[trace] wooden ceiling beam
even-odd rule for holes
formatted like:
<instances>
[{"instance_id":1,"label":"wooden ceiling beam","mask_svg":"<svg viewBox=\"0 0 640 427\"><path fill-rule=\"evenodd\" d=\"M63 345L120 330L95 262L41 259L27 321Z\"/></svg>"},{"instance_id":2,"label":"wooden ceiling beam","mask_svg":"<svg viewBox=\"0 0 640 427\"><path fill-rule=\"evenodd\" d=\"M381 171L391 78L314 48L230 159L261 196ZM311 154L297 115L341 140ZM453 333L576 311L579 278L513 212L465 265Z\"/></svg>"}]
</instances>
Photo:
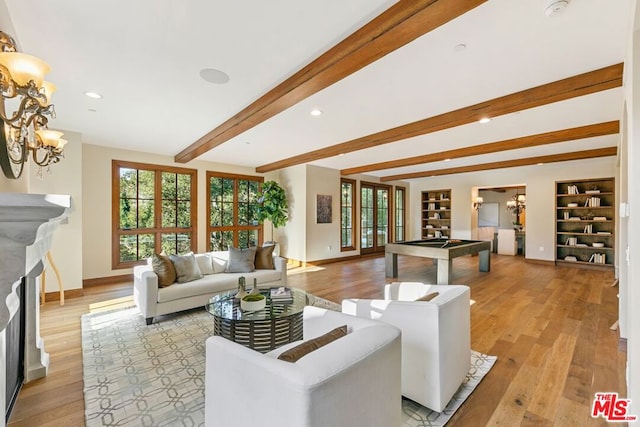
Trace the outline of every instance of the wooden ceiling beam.
<instances>
[{"instance_id":1,"label":"wooden ceiling beam","mask_svg":"<svg viewBox=\"0 0 640 427\"><path fill-rule=\"evenodd\" d=\"M306 98L335 83L421 36L486 2L488 0L400 0L391 7L251 104L180 152L175 157L175 162L184 163L189 161L276 115Z\"/></svg>"},{"instance_id":2,"label":"wooden ceiling beam","mask_svg":"<svg viewBox=\"0 0 640 427\"><path fill-rule=\"evenodd\" d=\"M493 153L508 150L526 148L561 142L576 140L619 133L619 121L611 121L596 124L554 131L495 142L483 144L445 151L389 161L355 167L341 170L341 175L348 175L409 166L465 157Z\"/></svg>"},{"instance_id":3,"label":"wooden ceiling beam","mask_svg":"<svg viewBox=\"0 0 640 427\"><path fill-rule=\"evenodd\" d=\"M613 156L617 154L617 147L609 147L604 148L550 155L518 159L514 160L495 162L451 168L385 176L380 178L382 182L398 180L402 180L463 173L515 167L534 165L541 163L551 163L600 157Z\"/></svg>"},{"instance_id":4,"label":"wooden ceiling beam","mask_svg":"<svg viewBox=\"0 0 640 427\"><path fill-rule=\"evenodd\" d=\"M622 86L623 63L617 64L525 90L431 117L345 142L309 152L257 167L256 172L267 172L292 166L369 148L475 122L484 117L495 117L544 105Z\"/></svg>"}]
</instances>

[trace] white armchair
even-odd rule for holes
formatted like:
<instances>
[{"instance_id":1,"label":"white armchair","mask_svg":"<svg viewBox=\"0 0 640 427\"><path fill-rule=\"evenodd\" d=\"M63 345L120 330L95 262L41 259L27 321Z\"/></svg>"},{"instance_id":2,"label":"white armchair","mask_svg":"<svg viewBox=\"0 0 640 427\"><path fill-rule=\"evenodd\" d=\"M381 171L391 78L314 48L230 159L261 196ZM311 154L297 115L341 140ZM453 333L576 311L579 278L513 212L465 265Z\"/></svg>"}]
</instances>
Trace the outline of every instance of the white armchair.
<instances>
[{"instance_id":1,"label":"white armchair","mask_svg":"<svg viewBox=\"0 0 640 427\"><path fill-rule=\"evenodd\" d=\"M509 255L516 255L517 253L518 247L516 239L515 230L511 229L498 229L498 248L497 250L498 254Z\"/></svg>"},{"instance_id":2,"label":"white armchair","mask_svg":"<svg viewBox=\"0 0 640 427\"><path fill-rule=\"evenodd\" d=\"M348 325L349 334L306 355L294 363L278 360L277 355L300 342L293 343L266 354L262 354L218 336L209 337L206 342L205 398L205 426L270 426L279 427L372 426L387 427L401 425L400 360L400 330L387 324L314 307L305 307L303 322L305 339L316 337L342 325Z\"/></svg>"},{"instance_id":3,"label":"white armchair","mask_svg":"<svg viewBox=\"0 0 640 427\"><path fill-rule=\"evenodd\" d=\"M440 413L444 409L469 372L471 352L470 345L470 292L468 286L456 285L428 285L420 283L404 282L388 284L385 288L385 300L346 299L342 303L342 309L344 313L380 320L400 328L402 332L402 395ZM439 292L438 296L427 302L414 300L433 292Z\"/></svg>"}]
</instances>

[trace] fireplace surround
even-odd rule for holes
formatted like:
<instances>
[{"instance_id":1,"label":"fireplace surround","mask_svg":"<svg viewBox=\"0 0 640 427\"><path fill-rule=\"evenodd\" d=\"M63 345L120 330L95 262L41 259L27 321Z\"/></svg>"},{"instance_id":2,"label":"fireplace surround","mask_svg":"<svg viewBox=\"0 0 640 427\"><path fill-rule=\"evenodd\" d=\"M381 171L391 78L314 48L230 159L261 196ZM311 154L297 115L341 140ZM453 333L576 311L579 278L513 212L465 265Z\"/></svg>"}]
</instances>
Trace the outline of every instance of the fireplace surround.
<instances>
[{"instance_id":1,"label":"fireplace surround","mask_svg":"<svg viewBox=\"0 0 640 427\"><path fill-rule=\"evenodd\" d=\"M67 195L53 195L10 193L0 193L0 274L0 373L0 401L6 409L13 396L7 396L7 377L22 379L27 382L46 376L49 363L49 356L44 350L44 343L40 335L39 324L39 277L43 270L44 259L51 246L54 231L69 214L71 209L71 198ZM18 320L23 324L22 332L18 333L18 341L24 340L22 352L18 353L22 363L15 364L15 353L7 354L7 327L16 315L24 317ZM9 416L5 409L5 416L0 418L0 427L4 427ZM7 368L16 369L19 365L24 372L13 372L7 376ZM7 361L8 355L10 360L8 366Z\"/></svg>"}]
</instances>

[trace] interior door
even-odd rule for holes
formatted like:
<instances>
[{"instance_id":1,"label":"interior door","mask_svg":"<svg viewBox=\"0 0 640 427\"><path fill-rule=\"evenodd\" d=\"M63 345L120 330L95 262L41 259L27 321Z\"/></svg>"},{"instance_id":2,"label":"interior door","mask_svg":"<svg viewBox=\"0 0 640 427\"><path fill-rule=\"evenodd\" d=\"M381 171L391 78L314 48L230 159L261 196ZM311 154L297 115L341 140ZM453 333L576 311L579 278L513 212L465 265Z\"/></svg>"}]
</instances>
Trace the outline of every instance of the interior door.
<instances>
[{"instance_id":1,"label":"interior door","mask_svg":"<svg viewBox=\"0 0 640 427\"><path fill-rule=\"evenodd\" d=\"M368 183L361 183L361 205L360 219L361 241L360 252L363 254L383 251L386 244L390 238L389 228L390 220L390 186Z\"/></svg>"}]
</instances>

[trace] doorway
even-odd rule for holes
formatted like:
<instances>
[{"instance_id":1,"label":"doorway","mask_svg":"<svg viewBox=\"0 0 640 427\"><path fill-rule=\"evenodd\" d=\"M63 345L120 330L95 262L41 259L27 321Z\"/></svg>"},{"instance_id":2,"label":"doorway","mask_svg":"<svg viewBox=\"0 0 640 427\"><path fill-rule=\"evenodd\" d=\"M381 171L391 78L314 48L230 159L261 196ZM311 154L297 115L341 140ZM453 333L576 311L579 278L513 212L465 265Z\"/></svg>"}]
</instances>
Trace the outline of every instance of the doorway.
<instances>
[{"instance_id":1,"label":"doorway","mask_svg":"<svg viewBox=\"0 0 640 427\"><path fill-rule=\"evenodd\" d=\"M516 233L517 251L518 255L526 255L526 188L525 184L516 186L477 188L478 199L482 200L482 204L477 210L477 217L478 237L482 240L491 240L493 243L493 250L496 252L498 242L497 235L499 229L514 229Z\"/></svg>"},{"instance_id":2,"label":"doorway","mask_svg":"<svg viewBox=\"0 0 640 427\"><path fill-rule=\"evenodd\" d=\"M384 251L385 246L389 241L390 207L390 198L391 186L381 184L361 182L360 189L360 224L361 240L360 253L364 254Z\"/></svg>"}]
</instances>

